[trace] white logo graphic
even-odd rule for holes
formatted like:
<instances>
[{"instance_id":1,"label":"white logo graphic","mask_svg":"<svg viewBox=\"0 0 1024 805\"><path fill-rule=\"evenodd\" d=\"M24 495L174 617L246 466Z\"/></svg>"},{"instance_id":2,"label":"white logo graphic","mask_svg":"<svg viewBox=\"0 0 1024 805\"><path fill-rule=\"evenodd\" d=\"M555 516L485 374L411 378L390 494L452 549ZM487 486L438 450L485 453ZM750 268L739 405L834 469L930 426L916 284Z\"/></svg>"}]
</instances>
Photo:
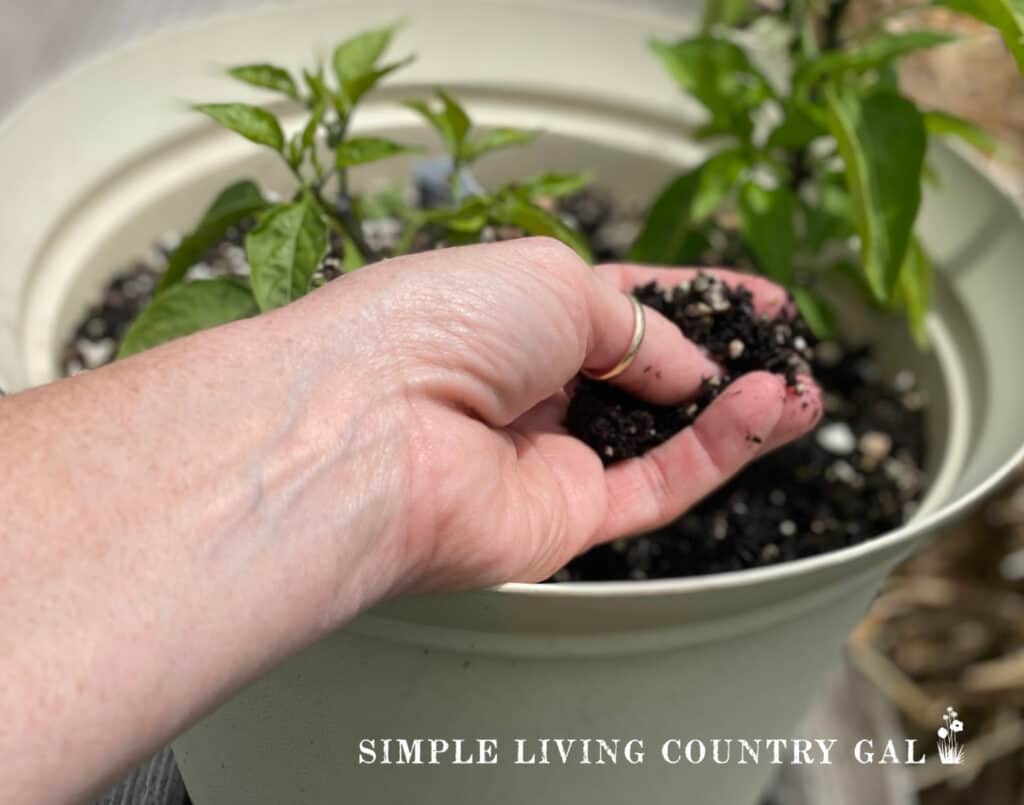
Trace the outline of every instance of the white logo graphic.
<instances>
[{"instance_id":1,"label":"white logo graphic","mask_svg":"<svg viewBox=\"0 0 1024 805\"><path fill-rule=\"evenodd\" d=\"M947 707L946 712L943 716L943 726L939 728L937 732L938 739L937 745L939 757L942 764L949 765L958 765L963 762L964 754L964 747L959 744L959 736L964 730L963 722L959 720L957 711L951 707Z\"/></svg>"}]
</instances>

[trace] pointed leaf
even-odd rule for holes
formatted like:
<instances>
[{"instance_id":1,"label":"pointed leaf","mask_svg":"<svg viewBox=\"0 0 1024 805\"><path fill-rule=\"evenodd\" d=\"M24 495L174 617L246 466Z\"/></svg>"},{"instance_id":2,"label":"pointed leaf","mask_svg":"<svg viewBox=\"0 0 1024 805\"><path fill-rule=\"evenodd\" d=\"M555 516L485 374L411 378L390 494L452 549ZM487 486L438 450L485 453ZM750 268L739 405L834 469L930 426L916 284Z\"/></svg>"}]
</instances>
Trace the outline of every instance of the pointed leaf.
<instances>
[{"instance_id":1,"label":"pointed leaf","mask_svg":"<svg viewBox=\"0 0 1024 805\"><path fill-rule=\"evenodd\" d=\"M927 347L929 342L926 324L926 317L931 305L931 300L934 270L927 254L918 239L912 238L900 271L896 301L904 309L913 335L919 347L923 349Z\"/></svg>"},{"instance_id":2,"label":"pointed leaf","mask_svg":"<svg viewBox=\"0 0 1024 805\"><path fill-rule=\"evenodd\" d=\"M818 55L798 66L794 84L798 86L810 84L821 78L845 71L861 72L887 66L895 60L917 51L936 47L957 41L959 37L944 32L921 30L900 33L880 32L861 43L847 49Z\"/></svg>"},{"instance_id":3,"label":"pointed leaf","mask_svg":"<svg viewBox=\"0 0 1024 805\"><path fill-rule=\"evenodd\" d=\"M940 110L934 110L924 113L925 124L929 133L945 136L957 137L985 154L993 154L997 146L995 137L987 130L968 120Z\"/></svg>"},{"instance_id":4,"label":"pointed leaf","mask_svg":"<svg viewBox=\"0 0 1024 805\"><path fill-rule=\"evenodd\" d=\"M483 133L473 138L466 143L464 151L464 158L468 161L472 161L484 155L493 151L506 148L526 145L534 141L540 132L536 130L527 130L512 128L496 128Z\"/></svg>"},{"instance_id":5,"label":"pointed leaf","mask_svg":"<svg viewBox=\"0 0 1024 805\"><path fill-rule=\"evenodd\" d=\"M349 236L345 235L343 239L343 261L342 266L344 273L347 273L363 267L367 264L365 259L354 242Z\"/></svg>"},{"instance_id":6,"label":"pointed leaf","mask_svg":"<svg viewBox=\"0 0 1024 805\"><path fill-rule=\"evenodd\" d=\"M734 27L741 23L750 16L752 3L748 0L709 0L705 5L702 27L705 32L717 25L729 27Z\"/></svg>"},{"instance_id":7,"label":"pointed leaf","mask_svg":"<svg viewBox=\"0 0 1024 805\"><path fill-rule=\"evenodd\" d=\"M795 287L791 291L798 310L815 336L820 339L832 338L836 335L837 327L834 313L826 301L806 287Z\"/></svg>"},{"instance_id":8,"label":"pointed leaf","mask_svg":"<svg viewBox=\"0 0 1024 805\"><path fill-rule=\"evenodd\" d=\"M664 265L674 264L676 254L681 250L691 227L691 207L701 184L700 167L675 179L662 190L647 213L644 226L634 243L628 256L631 261Z\"/></svg>"},{"instance_id":9,"label":"pointed leaf","mask_svg":"<svg viewBox=\"0 0 1024 805\"><path fill-rule=\"evenodd\" d=\"M245 279L231 276L224 276L177 285L154 299L133 322L120 345L118 357L124 358L183 336L258 314L260 310Z\"/></svg>"},{"instance_id":10,"label":"pointed leaf","mask_svg":"<svg viewBox=\"0 0 1024 805\"><path fill-rule=\"evenodd\" d=\"M515 187L529 198L558 198L573 194L590 184L594 176L589 172L569 174L549 173L541 174L524 179L516 183Z\"/></svg>"},{"instance_id":11,"label":"pointed leaf","mask_svg":"<svg viewBox=\"0 0 1024 805\"><path fill-rule=\"evenodd\" d=\"M592 263L593 259L589 248L581 235L556 215L513 193L509 193L503 197L502 201L493 212L494 219L501 223L509 224L519 228L529 235L554 237L573 248L586 262Z\"/></svg>"},{"instance_id":12,"label":"pointed leaf","mask_svg":"<svg viewBox=\"0 0 1024 805\"><path fill-rule=\"evenodd\" d=\"M769 190L751 181L741 187L738 202L742 236L756 256L759 269L767 276L787 287L792 286L794 276L793 259L797 246L794 224L794 217L797 205L796 197L790 189L784 185Z\"/></svg>"},{"instance_id":13,"label":"pointed leaf","mask_svg":"<svg viewBox=\"0 0 1024 805\"><path fill-rule=\"evenodd\" d=\"M390 26L369 30L342 42L334 50L332 60L333 66L340 85L346 82L371 71L388 47L394 35L400 27L400 23Z\"/></svg>"},{"instance_id":14,"label":"pointed leaf","mask_svg":"<svg viewBox=\"0 0 1024 805\"><path fill-rule=\"evenodd\" d=\"M877 92L861 97L850 91L829 87L826 92L829 125L843 160L861 246L861 259L866 278L876 298L887 302L895 289L921 199L921 178L927 139L922 115L913 103L891 92Z\"/></svg>"},{"instance_id":15,"label":"pointed leaf","mask_svg":"<svg viewBox=\"0 0 1024 805\"><path fill-rule=\"evenodd\" d=\"M268 203L263 197L258 187L251 180L244 180L229 186L217 197L194 230L182 240L168 258L168 263L155 292L160 294L183 279L190 268L201 260L205 253L222 240L230 228L267 207Z\"/></svg>"},{"instance_id":16,"label":"pointed leaf","mask_svg":"<svg viewBox=\"0 0 1024 805\"><path fill-rule=\"evenodd\" d=\"M344 169L349 167L378 161L404 153L418 151L419 149L382 138L366 137L364 138L352 138L341 143L336 150L336 164L339 169Z\"/></svg>"},{"instance_id":17,"label":"pointed leaf","mask_svg":"<svg viewBox=\"0 0 1024 805\"><path fill-rule=\"evenodd\" d=\"M782 122L771 132L766 143L766 148L773 148L777 147L795 149L806 148L815 138L828 134L828 129L824 122L807 107L792 98L787 107Z\"/></svg>"},{"instance_id":18,"label":"pointed leaf","mask_svg":"<svg viewBox=\"0 0 1024 805\"><path fill-rule=\"evenodd\" d=\"M730 194L743 171L748 165L745 152L739 149L726 149L710 157L701 168L701 177L700 184L691 204L690 217L692 223L703 222L715 213Z\"/></svg>"},{"instance_id":19,"label":"pointed leaf","mask_svg":"<svg viewBox=\"0 0 1024 805\"><path fill-rule=\"evenodd\" d=\"M196 110L205 114L223 126L258 144L269 146L280 152L284 149L285 137L280 124L274 115L259 107L238 103L234 104L205 104L194 106Z\"/></svg>"},{"instance_id":20,"label":"pointed leaf","mask_svg":"<svg viewBox=\"0 0 1024 805\"><path fill-rule=\"evenodd\" d=\"M854 227L855 217L849 192L846 187L844 174L829 172L820 175L817 182L817 193L814 202L804 205L804 211L806 230L803 242L816 254L829 241L845 241L856 234Z\"/></svg>"},{"instance_id":21,"label":"pointed leaf","mask_svg":"<svg viewBox=\"0 0 1024 805\"><path fill-rule=\"evenodd\" d=\"M309 291L313 274L326 252L328 244L327 227L320 209L311 196L305 195L299 201L274 207L263 216L258 224L247 236L245 245L250 267L253 293L261 310L269 310L286 304L304 295Z\"/></svg>"},{"instance_id":22,"label":"pointed leaf","mask_svg":"<svg viewBox=\"0 0 1024 805\"><path fill-rule=\"evenodd\" d=\"M437 93L443 104L444 114L455 142L461 147L471 126L471 120L464 108L452 97L442 90L438 90Z\"/></svg>"},{"instance_id":23,"label":"pointed leaf","mask_svg":"<svg viewBox=\"0 0 1024 805\"><path fill-rule=\"evenodd\" d=\"M236 66L228 70L229 75L249 85L272 90L281 93L294 100L301 100L296 83L288 71L275 65L263 63Z\"/></svg>"},{"instance_id":24,"label":"pointed leaf","mask_svg":"<svg viewBox=\"0 0 1024 805\"><path fill-rule=\"evenodd\" d=\"M751 111L775 94L767 80L754 66L745 52L738 46L728 40L709 35L703 35L671 44L655 40L651 42L652 49L682 88L702 103L711 115L711 123L701 128L704 134L727 133L748 140L753 130Z\"/></svg>"},{"instance_id":25,"label":"pointed leaf","mask_svg":"<svg viewBox=\"0 0 1024 805\"><path fill-rule=\"evenodd\" d=\"M439 89L437 95L441 102L441 108L437 109L433 104L424 101L416 100L405 102L406 106L419 114L430 123L440 136L450 154L455 158L461 160L466 136L471 126L471 120L462 106L451 97Z\"/></svg>"},{"instance_id":26,"label":"pointed leaf","mask_svg":"<svg viewBox=\"0 0 1024 805\"><path fill-rule=\"evenodd\" d=\"M385 77L397 70L411 63L416 59L413 55L403 59L371 70L343 83L341 91L344 102L350 110L367 92L372 89Z\"/></svg>"},{"instance_id":27,"label":"pointed leaf","mask_svg":"<svg viewBox=\"0 0 1024 805\"><path fill-rule=\"evenodd\" d=\"M467 234L477 234L487 225L490 208L490 199L474 196L465 199L456 207L431 209L423 211L414 211L413 217L420 225L428 223L437 224L456 232Z\"/></svg>"},{"instance_id":28,"label":"pointed leaf","mask_svg":"<svg viewBox=\"0 0 1024 805\"><path fill-rule=\"evenodd\" d=\"M713 214L731 192L735 182L746 164L739 149L728 149L711 157L702 165L668 184L657 197L647 213L644 225L629 253L629 259L640 262L668 265L677 263L683 254L692 255L694 248L695 225Z\"/></svg>"}]
</instances>

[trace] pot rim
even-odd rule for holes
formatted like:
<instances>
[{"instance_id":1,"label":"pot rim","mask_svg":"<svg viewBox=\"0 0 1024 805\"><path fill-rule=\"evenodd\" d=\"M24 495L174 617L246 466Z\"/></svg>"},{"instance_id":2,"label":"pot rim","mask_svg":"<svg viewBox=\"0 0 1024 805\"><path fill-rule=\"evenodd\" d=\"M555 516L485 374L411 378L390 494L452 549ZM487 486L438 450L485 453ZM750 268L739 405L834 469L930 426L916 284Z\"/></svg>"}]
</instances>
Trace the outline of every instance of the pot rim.
<instances>
[{"instance_id":1,"label":"pot rim","mask_svg":"<svg viewBox=\"0 0 1024 805\"><path fill-rule=\"evenodd\" d=\"M1020 445L1007 460L975 487L946 504L912 519L901 527L855 545L816 555L769 566L690 577L644 580L602 581L572 581L555 584L512 582L480 591L506 596L559 599L574 599L595 597L634 598L730 589L778 582L854 562L859 559L896 550L918 533L943 526L962 514L1004 481L1024 459L1024 445ZM74 83L80 75L101 64L116 60L133 51L143 50L149 42L165 36L257 15L277 15L284 7L290 11L338 5L330 0L304 0L284 6L278 4L211 15L172 24L81 61L21 97L0 120L0 139L35 105L43 102L54 89ZM474 0L495 7L520 7L527 10L559 11L592 18L628 19L653 31L677 31L686 28L686 20L650 10L624 7L588 6L569 0ZM1006 203L1020 209L1015 200L981 170L975 161L956 149L957 156L968 168ZM467 0L441 0L434 5L464 8ZM929 332L937 333L936 321L929 321Z\"/></svg>"}]
</instances>

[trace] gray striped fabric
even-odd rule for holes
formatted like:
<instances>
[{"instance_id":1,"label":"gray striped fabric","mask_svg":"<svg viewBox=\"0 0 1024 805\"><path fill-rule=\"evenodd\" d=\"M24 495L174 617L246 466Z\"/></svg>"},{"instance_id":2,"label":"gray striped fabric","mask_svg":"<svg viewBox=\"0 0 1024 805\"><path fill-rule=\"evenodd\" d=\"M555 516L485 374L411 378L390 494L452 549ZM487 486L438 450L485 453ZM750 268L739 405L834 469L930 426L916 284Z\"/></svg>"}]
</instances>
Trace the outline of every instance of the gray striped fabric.
<instances>
[{"instance_id":1,"label":"gray striped fabric","mask_svg":"<svg viewBox=\"0 0 1024 805\"><path fill-rule=\"evenodd\" d=\"M96 805L187 805L187 796L183 781L175 763L170 747L161 751L129 776L116 785L107 795L96 801Z\"/></svg>"}]
</instances>

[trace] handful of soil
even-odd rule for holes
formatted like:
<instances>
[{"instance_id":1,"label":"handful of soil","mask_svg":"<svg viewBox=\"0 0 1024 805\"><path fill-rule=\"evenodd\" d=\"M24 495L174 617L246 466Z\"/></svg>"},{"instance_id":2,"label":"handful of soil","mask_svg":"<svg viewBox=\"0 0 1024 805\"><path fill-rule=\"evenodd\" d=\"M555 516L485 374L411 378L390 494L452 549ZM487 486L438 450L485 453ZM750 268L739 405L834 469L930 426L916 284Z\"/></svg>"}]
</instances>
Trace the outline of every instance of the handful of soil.
<instances>
[{"instance_id":1,"label":"handful of soil","mask_svg":"<svg viewBox=\"0 0 1024 805\"><path fill-rule=\"evenodd\" d=\"M800 389L799 373L809 373L814 340L806 324L796 313L786 309L771 319L755 312L751 291L741 285L730 287L712 274L700 272L693 280L663 290L652 283L635 290L636 299L675 322L687 338L703 348L725 370L721 376L705 379L697 396L678 405L660 406L645 402L607 383L583 380L574 394L567 413L566 426L569 432L592 447L606 465L643 454L693 423L703 410L738 376L757 369L783 374L788 385Z\"/></svg>"}]
</instances>

